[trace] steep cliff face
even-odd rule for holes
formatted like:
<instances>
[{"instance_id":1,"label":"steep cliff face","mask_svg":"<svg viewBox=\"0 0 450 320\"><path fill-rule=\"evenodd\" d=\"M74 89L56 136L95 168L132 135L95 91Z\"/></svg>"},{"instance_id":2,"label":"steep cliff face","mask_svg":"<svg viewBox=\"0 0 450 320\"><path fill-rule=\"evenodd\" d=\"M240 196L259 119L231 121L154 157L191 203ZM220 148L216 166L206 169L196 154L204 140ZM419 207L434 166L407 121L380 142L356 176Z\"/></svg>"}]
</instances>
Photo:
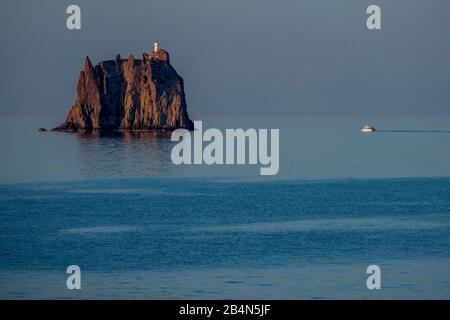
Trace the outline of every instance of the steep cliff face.
<instances>
[{"instance_id":1,"label":"steep cliff face","mask_svg":"<svg viewBox=\"0 0 450 320\"><path fill-rule=\"evenodd\" d=\"M161 49L157 52L143 54L142 59L136 59L131 55L126 59L122 59L118 55L115 60L103 61L94 67L87 56L85 60L83 71L81 71L77 87L77 100L69 112L65 122L53 130L58 131L85 131L108 130L173 130L179 128L193 129L193 124L188 116L185 98L183 80L171 65L168 53Z\"/></svg>"}]
</instances>

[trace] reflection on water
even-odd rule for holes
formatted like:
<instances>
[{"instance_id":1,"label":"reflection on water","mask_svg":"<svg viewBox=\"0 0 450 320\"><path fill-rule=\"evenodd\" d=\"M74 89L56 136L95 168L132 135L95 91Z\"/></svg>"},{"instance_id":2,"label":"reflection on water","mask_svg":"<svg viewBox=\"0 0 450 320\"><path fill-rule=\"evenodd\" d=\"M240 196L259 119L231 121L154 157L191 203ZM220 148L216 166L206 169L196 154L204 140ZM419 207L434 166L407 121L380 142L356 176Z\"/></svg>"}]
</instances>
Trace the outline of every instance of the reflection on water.
<instances>
[{"instance_id":1,"label":"reflection on water","mask_svg":"<svg viewBox=\"0 0 450 320\"><path fill-rule=\"evenodd\" d=\"M173 144L170 139L172 133L168 132L146 131L116 131L112 132L103 132L77 133L75 134L78 146L78 157L80 165L81 175L85 177L112 176L110 177L129 176L149 176L172 175L176 167L171 164L170 154Z\"/></svg>"},{"instance_id":2,"label":"reflection on water","mask_svg":"<svg viewBox=\"0 0 450 320\"><path fill-rule=\"evenodd\" d=\"M376 118L338 117L216 117L197 119L203 121L203 128L218 128L222 130L229 128L278 128L280 132L280 172L275 176L260 177L258 165L183 165L175 166L170 158L172 146L176 144L170 141L171 132L139 132L79 133L75 134L56 132L38 133L37 127L54 127L59 120L37 119L32 118L26 119L13 117L0 119L0 146L2 153L0 160L0 183L40 181L62 181L95 178L136 177L234 177L256 179L268 178L273 179L369 178L392 177L436 177L450 176L450 141L448 133L450 126L450 117L412 117L408 118L382 117ZM361 134L360 128L367 120L380 130L371 135Z\"/></svg>"}]
</instances>

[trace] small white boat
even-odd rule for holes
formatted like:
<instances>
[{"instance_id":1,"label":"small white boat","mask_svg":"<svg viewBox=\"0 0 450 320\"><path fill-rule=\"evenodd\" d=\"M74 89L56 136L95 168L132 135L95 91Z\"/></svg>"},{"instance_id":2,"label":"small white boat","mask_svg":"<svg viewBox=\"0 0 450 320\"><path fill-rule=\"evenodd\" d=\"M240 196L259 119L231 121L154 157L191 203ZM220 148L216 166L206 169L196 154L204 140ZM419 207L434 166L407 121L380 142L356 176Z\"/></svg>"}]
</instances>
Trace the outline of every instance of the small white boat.
<instances>
[{"instance_id":1,"label":"small white boat","mask_svg":"<svg viewBox=\"0 0 450 320\"><path fill-rule=\"evenodd\" d=\"M376 131L377 130L373 127L371 126L369 126L366 124L361 130L361 132L366 133L372 133Z\"/></svg>"}]
</instances>

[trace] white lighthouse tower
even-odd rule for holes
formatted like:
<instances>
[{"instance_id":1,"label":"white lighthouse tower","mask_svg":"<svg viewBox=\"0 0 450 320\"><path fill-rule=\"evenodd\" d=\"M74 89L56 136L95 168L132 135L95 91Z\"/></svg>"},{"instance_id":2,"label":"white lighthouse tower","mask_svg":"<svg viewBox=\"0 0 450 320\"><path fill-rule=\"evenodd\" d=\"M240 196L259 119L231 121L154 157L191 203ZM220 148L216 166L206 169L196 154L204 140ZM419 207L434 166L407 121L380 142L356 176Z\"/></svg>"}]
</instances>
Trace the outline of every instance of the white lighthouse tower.
<instances>
[{"instance_id":1,"label":"white lighthouse tower","mask_svg":"<svg viewBox=\"0 0 450 320\"><path fill-rule=\"evenodd\" d=\"M157 53L159 50L159 44L156 40L153 44L153 53Z\"/></svg>"}]
</instances>

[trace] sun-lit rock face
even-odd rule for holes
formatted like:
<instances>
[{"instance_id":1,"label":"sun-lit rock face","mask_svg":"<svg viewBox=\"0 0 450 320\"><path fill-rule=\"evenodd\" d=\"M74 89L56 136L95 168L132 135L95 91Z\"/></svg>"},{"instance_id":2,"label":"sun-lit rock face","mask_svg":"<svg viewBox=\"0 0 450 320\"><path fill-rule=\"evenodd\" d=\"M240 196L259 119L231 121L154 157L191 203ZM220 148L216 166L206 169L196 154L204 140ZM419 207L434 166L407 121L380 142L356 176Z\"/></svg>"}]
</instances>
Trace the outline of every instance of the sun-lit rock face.
<instances>
[{"instance_id":1,"label":"sun-lit rock face","mask_svg":"<svg viewBox=\"0 0 450 320\"><path fill-rule=\"evenodd\" d=\"M177 73L170 63L169 55L164 49L160 49L156 52L144 53L141 59L135 59L132 54L127 59L123 59L118 55L115 60L102 61L94 67L87 56L77 84L77 100L69 112L65 122L53 130L60 131L128 130L173 130L179 128L193 129L193 124L188 116L185 98L183 80Z\"/></svg>"}]
</instances>

